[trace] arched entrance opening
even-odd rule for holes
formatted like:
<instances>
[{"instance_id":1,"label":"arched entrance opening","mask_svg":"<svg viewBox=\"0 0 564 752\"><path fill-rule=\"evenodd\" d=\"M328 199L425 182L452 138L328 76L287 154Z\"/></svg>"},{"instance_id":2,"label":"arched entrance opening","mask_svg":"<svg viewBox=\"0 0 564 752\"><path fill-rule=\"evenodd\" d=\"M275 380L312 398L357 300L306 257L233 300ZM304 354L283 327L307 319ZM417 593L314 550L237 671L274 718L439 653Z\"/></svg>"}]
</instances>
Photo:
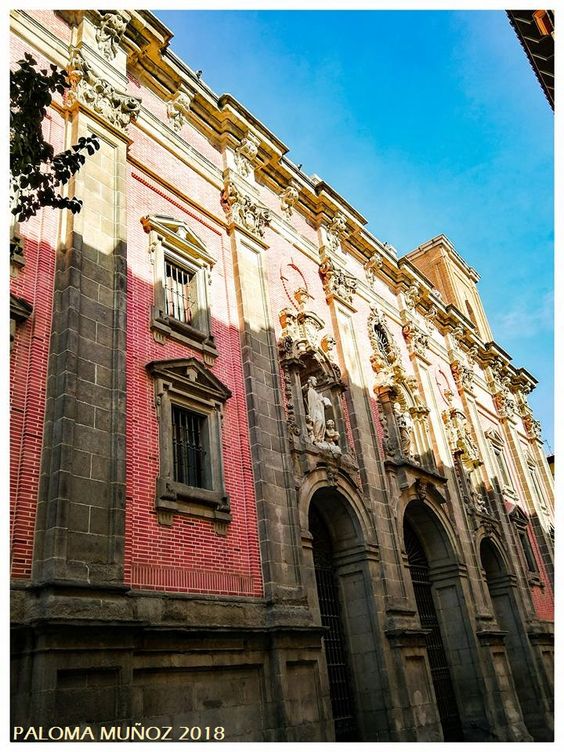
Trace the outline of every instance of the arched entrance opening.
<instances>
[{"instance_id":1,"label":"arched entrance opening","mask_svg":"<svg viewBox=\"0 0 564 752\"><path fill-rule=\"evenodd\" d=\"M492 604L494 614L499 627L505 632L505 649L515 684L515 688L527 729L536 741L545 741L552 740L552 731L547 727L546 716L550 714L542 701L543 693L537 677L537 671L522 618L520 614L515 595L514 579L508 572L502 556L494 542L488 538L484 538L480 545L480 558Z\"/></svg>"},{"instance_id":2,"label":"arched entrance opening","mask_svg":"<svg viewBox=\"0 0 564 752\"><path fill-rule=\"evenodd\" d=\"M461 720L448 659L435 602L428 558L412 525L406 517L404 521L404 541L417 608L422 628L427 631L426 640L427 652L440 720L443 732L444 741L464 741Z\"/></svg>"},{"instance_id":3,"label":"arched entrance opening","mask_svg":"<svg viewBox=\"0 0 564 752\"><path fill-rule=\"evenodd\" d=\"M324 644L329 683L331 704L335 730L335 738L338 742L359 740L356 706L353 689L351 663L347 641L347 627L344 620L334 547L330 532L315 503L311 503L309 513L309 526L312 537L313 559L321 622L327 630L324 640Z\"/></svg>"}]
</instances>

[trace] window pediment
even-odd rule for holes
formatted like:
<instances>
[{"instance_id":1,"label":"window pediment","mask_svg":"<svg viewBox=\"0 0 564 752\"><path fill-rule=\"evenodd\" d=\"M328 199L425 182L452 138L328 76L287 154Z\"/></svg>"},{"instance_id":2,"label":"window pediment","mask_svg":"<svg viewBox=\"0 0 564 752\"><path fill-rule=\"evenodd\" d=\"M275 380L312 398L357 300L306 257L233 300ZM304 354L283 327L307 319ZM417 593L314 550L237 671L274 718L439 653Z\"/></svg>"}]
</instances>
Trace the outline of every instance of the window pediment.
<instances>
[{"instance_id":1,"label":"window pediment","mask_svg":"<svg viewBox=\"0 0 564 752\"><path fill-rule=\"evenodd\" d=\"M141 221L146 233L153 231L160 236L166 244L182 252L189 258L198 259L203 263L213 266L217 260L210 253L205 244L194 231L185 221L162 215L146 215Z\"/></svg>"},{"instance_id":2,"label":"window pediment","mask_svg":"<svg viewBox=\"0 0 564 752\"><path fill-rule=\"evenodd\" d=\"M207 367L195 358L154 361L148 364L147 368L153 377L172 382L177 391L185 391L209 399L214 399L222 403L231 397L232 393Z\"/></svg>"}]
</instances>

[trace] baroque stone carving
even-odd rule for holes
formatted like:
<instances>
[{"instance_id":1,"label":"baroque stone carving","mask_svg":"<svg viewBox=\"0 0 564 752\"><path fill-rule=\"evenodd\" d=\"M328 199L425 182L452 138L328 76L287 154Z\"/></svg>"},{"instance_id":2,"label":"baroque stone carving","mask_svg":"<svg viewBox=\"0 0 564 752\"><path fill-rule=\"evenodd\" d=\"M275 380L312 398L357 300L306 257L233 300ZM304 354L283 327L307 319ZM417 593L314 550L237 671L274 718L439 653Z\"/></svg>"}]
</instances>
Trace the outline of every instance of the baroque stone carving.
<instances>
[{"instance_id":1,"label":"baroque stone carving","mask_svg":"<svg viewBox=\"0 0 564 752\"><path fill-rule=\"evenodd\" d=\"M451 363L451 370L456 384L459 391L466 390L472 393L473 391L474 376L475 376L473 368L465 365L459 360L456 360Z\"/></svg>"},{"instance_id":2,"label":"baroque stone carving","mask_svg":"<svg viewBox=\"0 0 564 752\"><path fill-rule=\"evenodd\" d=\"M96 30L96 41L99 48L105 58L111 61L115 58L118 49L127 27L128 19L123 15L118 10L105 12L101 17L100 22Z\"/></svg>"},{"instance_id":3,"label":"baroque stone carving","mask_svg":"<svg viewBox=\"0 0 564 752\"><path fill-rule=\"evenodd\" d=\"M176 133L180 133L181 130L184 124L188 120L188 116L192 100L192 96L185 92L180 92L167 104L167 113L170 125Z\"/></svg>"},{"instance_id":4,"label":"baroque stone carving","mask_svg":"<svg viewBox=\"0 0 564 752\"><path fill-rule=\"evenodd\" d=\"M423 356L426 352L429 344L429 336L413 319L408 319L403 326L402 331L404 337L410 353L416 353Z\"/></svg>"},{"instance_id":5,"label":"baroque stone carving","mask_svg":"<svg viewBox=\"0 0 564 752\"><path fill-rule=\"evenodd\" d=\"M402 363L400 353L385 324L383 313L377 307L371 307L371 312L368 321L368 330L369 340L373 351L370 360L373 371L377 374L376 388L394 385L392 384L406 380L406 373Z\"/></svg>"},{"instance_id":6,"label":"baroque stone carving","mask_svg":"<svg viewBox=\"0 0 564 752\"><path fill-rule=\"evenodd\" d=\"M341 269L337 267L329 257L325 255L320 265L319 271L328 303L334 296L351 305L357 288L357 281L353 276L348 274Z\"/></svg>"},{"instance_id":7,"label":"baroque stone carving","mask_svg":"<svg viewBox=\"0 0 564 752\"><path fill-rule=\"evenodd\" d=\"M407 411L403 411L398 403L394 403L394 410L396 414L396 420L399 432L400 442L400 448L401 452L404 456L408 457L413 455L413 430L414 432L413 422L410 413Z\"/></svg>"},{"instance_id":8,"label":"baroque stone carving","mask_svg":"<svg viewBox=\"0 0 564 752\"><path fill-rule=\"evenodd\" d=\"M458 456L461 460L466 468L472 469L483 464L479 457L478 449L474 443L469 430L466 417L462 411L454 407L450 407L442 412L443 421L446 428L449 445L453 455Z\"/></svg>"},{"instance_id":9,"label":"baroque stone carving","mask_svg":"<svg viewBox=\"0 0 564 752\"><path fill-rule=\"evenodd\" d=\"M377 251L374 251L370 258L366 262L364 265L365 276L369 286L373 288L376 281L378 272L383 266L384 260L382 254Z\"/></svg>"},{"instance_id":10,"label":"baroque stone carving","mask_svg":"<svg viewBox=\"0 0 564 752\"><path fill-rule=\"evenodd\" d=\"M229 222L233 222L239 224L254 235L260 238L264 237L266 227L269 226L271 219L270 211L266 208L260 205L247 194L242 192L232 181L227 180L221 196L221 203L228 217Z\"/></svg>"},{"instance_id":11,"label":"baroque stone carving","mask_svg":"<svg viewBox=\"0 0 564 752\"><path fill-rule=\"evenodd\" d=\"M515 412L515 400L510 389L510 378L505 369L503 362L496 358L490 365L490 372L491 376L490 383L490 388L498 415L502 418L512 418Z\"/></svg>"},{"instance_id":12,"label":"baroque stone carving","mask_svg":"<svg viewBox=\"0 0 564 752\"><path fill-rule=\"evenodd\" d=\"M70 51L70 60L67 68L71 87L66 97L67 106L71 106L76 102L81 102L103 117L113 126L125 131L128 125L137 118L140 108L141 100L113 88L110 83L97 75L90 64L86 62L79 49L73 46Z\"/></svg>"},{"instance_id":13,"label":"baroque stone carving","mask_svg":"<svg viewBox=\"0 0 564 752\"><path fill-rule=\"evenodd\" d=\"M258 154L258 149L260 145L260 141L253 133L249 131L235 150L235 159L238 171L241 176L246 177L254 170L253 164Z\"/></svg>"},{"instance_id":14,"label":"baroque stone carving","mask_svg":"<svg viewBox=\"0 0 564 752\"><path fill-rule=\"evenodd\" d=\"M330 224L326 229L327 235L327 243L330 249L334 251L338 250L342 240L346 235L346 219L342 213L339 213L334 216Z\"/></svg>"},{"instance_id":15,"label":"baroque stone carving","mask_svg":"<svg viewBox=\"0 0 564 752\"><path fill-rule=\"evenodd\" d=\"M416 308L417 304L421 298L421 290L419 285L413 282L404 292L404 297L405 303L408 309L413 310Z\"/></svg>"},{"instance_id":16,"label":"baroque stone carving","mask_svg":"<svg viewBox=\"0 0 564 752\"><path fill-rule=\"evenodd\" d=\"M299 199L299 194L297 184L292 180L280 195L281 205L281 210L288 219L292 216L294 207Z\"/></svg>"}]
</instances>

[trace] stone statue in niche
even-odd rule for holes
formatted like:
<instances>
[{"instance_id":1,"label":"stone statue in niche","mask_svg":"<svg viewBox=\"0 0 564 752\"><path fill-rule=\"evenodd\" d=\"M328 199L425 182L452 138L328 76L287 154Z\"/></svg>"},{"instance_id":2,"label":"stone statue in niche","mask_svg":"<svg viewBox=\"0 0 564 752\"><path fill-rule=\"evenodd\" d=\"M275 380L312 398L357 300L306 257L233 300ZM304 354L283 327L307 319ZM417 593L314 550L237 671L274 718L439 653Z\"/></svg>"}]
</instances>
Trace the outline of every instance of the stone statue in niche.
<instances>
[{"instance_id":1,"label":"stone statue in niche","mask_svg":"<svg viewBox=\"0 0 564 752\"><path fill-rule=\"evenodd\" d=\"M323 442L325 439L326 430L325 407L331 406L331 401L317 391L317 378L310 375L304 388L304 394L308 413L312 426L313 443Z\"/></svg>"},{"instance_id":2,"label":"stone statue in niche","mask_svg":"<svg viewBox=\"0 0 564 752\"><path fill-rule=\"evenodd\" d=\"M398 403L396 403L395 408L400 444L401 453L405 456L410 456L412 453L413 431L413 422L410 414L406 411L402 411Z\"/></svg>"},{"instance_id":3,"label":"stone statue in niche","mask_svg":"<svg viewBox=\"0 0 564 752\"><path fill-rule=\"evenodd\" d=\"M328 443L338 446L340 437L340 434L336 431L335 424L334 420L328 419L326 425L325 438Z\"/></svg>"}]
</instances>

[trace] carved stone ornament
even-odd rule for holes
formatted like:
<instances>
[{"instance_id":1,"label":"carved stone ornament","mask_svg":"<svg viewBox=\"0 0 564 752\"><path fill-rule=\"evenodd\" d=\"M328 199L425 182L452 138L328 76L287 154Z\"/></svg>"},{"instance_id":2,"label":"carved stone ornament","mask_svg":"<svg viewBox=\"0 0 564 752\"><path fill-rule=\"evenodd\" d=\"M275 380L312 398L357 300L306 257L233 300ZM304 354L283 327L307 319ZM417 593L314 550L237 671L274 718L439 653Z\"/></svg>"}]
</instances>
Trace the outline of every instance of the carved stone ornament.
<instances>
[{"instance_id":1,"label":"carved stone ornament","mask_svg":"<svg viewBox=\"0 0 564 752\"><path fill-rule=\"evenodd\" d=\"M446 428L449 445L453 455L458 455L465 466L470 469L477 467L483 464L479 457L478 450L472 439L467 423L466 417L462 411L454 407L450 408L442 412L443 421Z\"/></svg>"},{"instance_id":2,"label":"carved stone ornament","mask_svg":"<svg viewBox=\"0 0 564 752\"><path fill-rule=\"evenodd\" d=\"M114 59L128 24L128 20L119 10L114 10L105 12L101 17L100 22L96 30L96 41L98 46L104 57L110 61Z\"/></svg>"},{"instance_id":3,"label":"carved stone ornament","mask_svg":"<svg viewBox=\"0 0 564 752\"><path fill-rule=\"evenodd\" d=\"M293 209L299 198L298 185L292 180L280 195L281 205L281 210L288 219L293 215Z\"/></svg>"},{"instance_id":4,"label":"carved stone ornament","mask_svg":"<svg viewBox=\"0 0 564 752\"><path fill-rule=\"evenodd\" d=\"M310 442L327 451L334 456L341 456L341 450L339 446L340 435L335 429L335 422L331 419L326 419L325 410L332 407L332 402L317 389L317 377L310 376L303 388L304 403L306 407L306 428Z\"/></svg>"},{"instance_id":5,"label":"carved stone ornament","mask_svg":"<svg viewBox=\"0 0 564 752\"><path fill-rule=\"evenodd\" d=\"M540 421L536 420L531 414L526 414L528 415L523 416L523 425L528 438L532 440L542 440L542 427Z\"/></svg>"},{"instance_id":6,"label":"carved stone ornament","mask_svg":"<svg viewBox=\"0 0 564 752\"><path fill-rule=\"evenodd\" d=\"M405 457L411 457L413 454L413 433L414 429L413 425L413 421L409 412L402 409L401 405L398 402L393 405L399 434L401 454Z\"/></svg>"},{"instance_id":7,"label":"carved stone ornament","mask_svg":"<svg viewBox=\"0 0 564 752\"><path fill-rule=\"evenodd\" d=\"M271 220L270 210L260 205L247 194L242 192L232 181L227 180L221 198L221 202L229 221L240 225L251 233L259 238L264 238L265 230L269 225Z\"/></svg>"},{"instance_id":8,"label":"carved stone ornament","mask_svg":"<svg viewBox=\"0 0 564 752\"><path fill-rule=\"evenodd\" d=\"M419 285L413 282L404 292L404 297L405 303L408 309L413 310L416 308L417 304L421 298L421 290Z\"/></svg>"},{"instance_id":9,"label":"carved stone ornament","mask_svg":"<svg viewBox=\"0 0 564 752\"><path fill-rule=\"evenodd\" d=\"M473 368L465 365L459 360L456 360L451 363L451 370L459 392L465 390L473 393L474 378L475 374Z\"/></svg>"},{"instance_id":10,"label":"carved stone ornament","mask_svg":"<svg viewBox=\"0 0 564 752\"><path fill-rule=\"evenodd\" d=\"M515 412L515 400L511 392L510 387L511 380L507 373L503 362L499 360L494 360L490 365L490 388L498 415L502 418L511 418Z\"/></svg>"},{"instance_id":11,"label":"carved stone ornament","mask_svg":"<svg viewBox=\"0 0 564 752\"><path fill-rule=\"evenodd\" d=\"M406 379L406 373L402 363L400 353L386 325L383 313L377 307L371 307L371 312L367 322L369 340L373 351L370 360L373 370L377 376L375 388L391 386Z\"/></svg>"},{"instance_id":12,"label":"carved stone ornament","mask_svg":"<svg viewBox=\"0 0 564 752\"><path fill-rule=\"evenodd\" d=\"M383 266L384 260L382 254L377 251L374 251L370 258L366 262L364 265L364 269L368 285L373 288L377 278L378 272Z\"/></svg>"},{"instance_id":13,"label":"carved stone ornament","mask_svg":"<svg viewBox=\"0 0 564 752\"><path fill-rule=\"evenodd\" d=\"M239 174L243 177L247 177L254 169L253 164L258 154L258 149L260 145L260 141L253 133L249 131L235 150L235 160Z\"/></svg>"},{"instance_id":14,"label":"carved stone ornament","mask_svg":"<svg viewBox=\"0 0 564 752\"><path fill-rule=\"evenodd\" d=\"M183 125L187 122L192 99L192 96L185 92L180 92L167 104L167 113L170 125L176 133L180 133Z\"/></svg>"},{"instance_id":15,"label":"carved stone ornament","mask_svg":"<svg viewBox=\"0 0 564 752\"><path fill-rule=\"evenodd\" d=\"M331 250L336 251L339 249L342 240L346 235L346 219L342 213L339 213L334 216L330 224L326 229L327 237L327 244Z\"/></svg>"},{"instance_id":16,"label":"carved stone ornament","mask_svg":"<svg viewBox=\"0 0 564 752\"><path fill-rule=\"evenodd\" d=\"M352 304L357 288L357 281L353 276L348 274L341 269L337 267L329 257L325 255L322 259L319 269L319 273L321 278L326 297L329 303L333 297L338 297L341 301Z\"/></svg>"},{"instance_id":17,"label":"carved stone ornament","mask_svg":"<svg viewBox=\"0 0 564 752\"><path fill-rule=\"evenodd\" d=\"M413 319L408 319L402 328L402 332L410 353L415 353L422 356L425 355L429 345L429 336Z\"/></svg>"},{"instance_id":18,"label":"carved stone ornament","mask_svg":"<svg viewBox=\"0 0 564 752\"><path fill-rule=\"evenodd\" d=\"M340 368L334 360L335 339L330 335L325 335L321 338L321 333L325 326L324 322L313 312L304 310L303 305L297 312L289 308L281 310L279 317L282 329L279 345L281 352L281 359L283 363L290 360L298 361L309 353L315 358L320 357L325 361L337 381L341 376Z\"/></svg>"},{"instance_id":19,"label":"carved stone ornament","mask_svg":"<svg viewBox=\"0 0 564 752\"><path fill-rule=\"evenodd\" d=\"M96 75L92 67L87 63L79 50L73 46L70 51L70 60L67 68L71 87L66 97L66 106L71 106L76 102L82 103L104 118L113 126L125 132L129 124L137 118L140 108L141 100L126 93L118 91L111 86L109 82Z\"/></svg>"}]
</instances>

